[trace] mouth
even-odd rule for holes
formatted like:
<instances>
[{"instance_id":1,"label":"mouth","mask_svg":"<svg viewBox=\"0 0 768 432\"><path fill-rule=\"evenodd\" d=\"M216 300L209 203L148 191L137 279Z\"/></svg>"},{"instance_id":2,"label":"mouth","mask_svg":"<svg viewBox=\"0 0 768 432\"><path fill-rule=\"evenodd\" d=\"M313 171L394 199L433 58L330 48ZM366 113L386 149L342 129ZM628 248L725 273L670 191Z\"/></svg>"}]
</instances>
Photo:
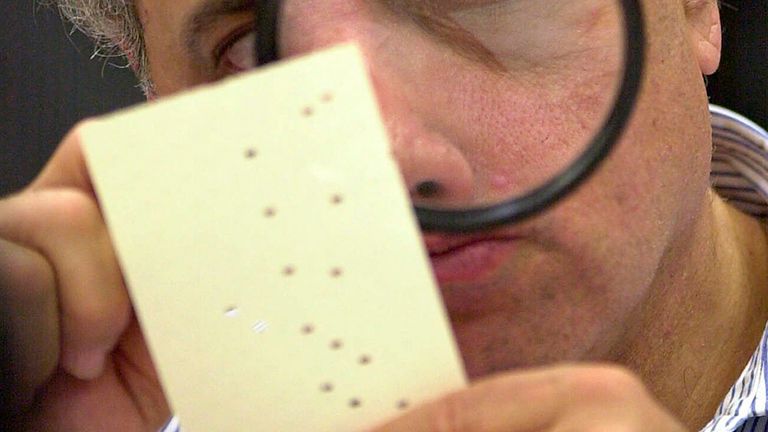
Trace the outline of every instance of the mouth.
<instances>
[{"instance_id":1,"label":"mouth","mask_svg":"<svg viewBox=\"0 0 768 432\"><path fill-rule=\"evenodd\" d=\"M520 236L510 235L460 236L462 235L446 236L426 234L425 240L433 270L439 284L464 283L481 283L488 282L496 276L500 268L517 247Z\"/></svg>"}]
</instances>

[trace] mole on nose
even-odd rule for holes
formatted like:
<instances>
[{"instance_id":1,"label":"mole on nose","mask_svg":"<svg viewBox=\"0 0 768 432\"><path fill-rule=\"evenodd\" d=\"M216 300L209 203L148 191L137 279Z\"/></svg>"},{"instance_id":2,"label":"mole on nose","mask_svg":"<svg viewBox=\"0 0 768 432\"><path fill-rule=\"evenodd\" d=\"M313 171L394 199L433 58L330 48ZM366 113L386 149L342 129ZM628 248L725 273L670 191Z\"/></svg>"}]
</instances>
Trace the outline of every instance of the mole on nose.
<instances>
[{"instance_id":1,"label":"mole on nose","mask_svg":"<svg viewBox=\"0 0 768 432\"><path fill-rule=\"evenodd\" d=\"M432 198L440 194L442 190L441 184L434 180L428 180L418 183L414 189L416 194L421 198Z\"/></svg>"}]
</instances>

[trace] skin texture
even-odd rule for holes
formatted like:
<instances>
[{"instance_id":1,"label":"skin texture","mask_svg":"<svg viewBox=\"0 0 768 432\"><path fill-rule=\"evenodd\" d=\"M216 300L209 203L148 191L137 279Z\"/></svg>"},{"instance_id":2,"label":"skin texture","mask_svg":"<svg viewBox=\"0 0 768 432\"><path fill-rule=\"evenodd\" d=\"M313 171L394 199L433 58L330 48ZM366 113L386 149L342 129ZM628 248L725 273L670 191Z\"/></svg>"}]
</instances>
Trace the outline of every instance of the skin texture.
<instances>
[{"instance_id":1,"label":"skin texture","mask_svg":"<svg viewBox=\"0 0 768 432\"><path fill-rule=\"evenodd\" d=\"M756 347L768 314L765 234L761 225L724 204L708 187L711 144L706 94L701 75L714 72L719 61L720 33L717 7L709 1L644 0L649 37L648 69L638 107L625 137L603 168L578 192L546 214L512 229L520 237L516 251L496 273L478 283L443 284L441 288L468 372L476 383L469 389L417 409L383 427L383 431L479 431L578 430L591 426L612 430L694 431L706 423ZM412 187L425 180L436 180L443 187L433 203L477 203L518 189L526 178L568 159L568 142L577 142L592 131L612 78L610 56L570 68L532 58L526 63L509 63L492 52L503 66L520 69L519 80L500 79L486 53L467 48L458 54L435 40L435 22L403 19L425 13L406 1L287 0L282 47L288 57L354 39L362 48L406 183ZM16 390L8 402L31 409L8 421L35 430L149 430L159 427L170 415L130 306L82 159L76 128L37 180L24 192L0 201L0 311L13 362L8 368ZM224 16L210 23L198 44L201 54L189 54L184 48L183 23L201 0L138 0L153 78L159 98L234 72L211 64L209 54L223 39L252 20L248 12ZM598 7L570 15L594 41L611 40L616 23ZM536 145L549 135L562 156L537 164ZM509 166L519 167L512 182L498 181L510 177ZM560 44L545 44L541 49L568 50ZM509 118L522 127L509 130Z\"/></svg>"}]
</instances>

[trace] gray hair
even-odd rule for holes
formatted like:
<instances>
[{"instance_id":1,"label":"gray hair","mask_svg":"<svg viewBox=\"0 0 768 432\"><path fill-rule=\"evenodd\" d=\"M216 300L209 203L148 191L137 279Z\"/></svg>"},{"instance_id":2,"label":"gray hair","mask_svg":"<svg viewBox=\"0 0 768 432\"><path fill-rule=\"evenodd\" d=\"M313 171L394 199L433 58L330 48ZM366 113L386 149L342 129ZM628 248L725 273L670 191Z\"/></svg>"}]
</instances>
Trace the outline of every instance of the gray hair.
<instances>
[{"instance_id":1,"label":"gray hair","mask_svg":"<svg viewBox=\"0 0 768 432\"><path fill-rule=\"evenodd\" d=\"M92 38L96 45L94 56L111 57L122 55L126 58L136 74L142 89L147 96L153 94L153 90L149 72L149 65L144 43L143 28L135 7L133 0L48 0L54 2L63 16L67 19L79 30Z\"/></svg>"}]
</instances>

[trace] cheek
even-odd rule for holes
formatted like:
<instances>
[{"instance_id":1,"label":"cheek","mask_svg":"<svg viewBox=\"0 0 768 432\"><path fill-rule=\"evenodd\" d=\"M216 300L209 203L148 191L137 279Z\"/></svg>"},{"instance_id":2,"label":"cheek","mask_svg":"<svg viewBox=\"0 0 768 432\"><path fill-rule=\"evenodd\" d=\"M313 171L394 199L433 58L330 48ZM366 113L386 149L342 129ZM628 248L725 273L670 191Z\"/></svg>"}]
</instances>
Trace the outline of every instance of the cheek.
<instances>
[{"instance_id":1,"label":"cheek","mask_svg":"<svg viewBox=\"0 0 768 432\"><path fill-rule=\"evenodd\" d=\"M584 64L571 64L572 68L564 70L540 70L523 73L498 73L461 59L444 57L428 61L420 70L409 70L401 76L417 77L404 85L416 84L405 93L411 94L409 105L424 122L450 139L452 145L462 153L474 172L477 194L484 199L499 199L527 191L550 179L578 157L600 128L613 101L618 67L607 62L595 62L584 60Z\"/></svg>"},{"instance_id":2,"label":"cheek","mask_svg":"<svg viewBox=\"0 0 768 432\"><path fill-rule=\"evenodd\" d=\"M511 365L528 365L567 359L601 358L622 341L623 332L634 323L635 312L642 308L668 264L678 262L671 250L684 243L694 229L707 203L710 134L706 96L693 60L682 49L684 37L650 29L667 36L665 40L652 40L648 58L649 66L641 98L621 143L603 166L576 193L550 211L528 223L536 234L530 256L510 265L504 284L497 287L498 296L485 304L486 309L475 308L473 318L454 323L466 361L478 375ZM504 85L489 77L480 87L472 87L469 82L459 82L467 91L457 91L466 110L451 119L485 138L484 144L476 147L458 139L476 165L492 171L490 183L498 189L515 187L516 176L525 174L529 168L517 162L527 159L533 165L570 159L573 143L591 134L602 113L597 109L607 96L599 91L606 81L600 73L592 73L570 91L553 86L552 93L530 90L545 87ZM546 137L557 146L516 149L514 143L541 143ZM573 101L568 107L542 101L557 99ZM471 109L488 104L485 112Z\"/></svg>"},{"instance_id":3,"label":"cheek","mask_svg":"<svg viewBox=\"0 0 768 432\"><path fill-rule=\"evenodd\" d=\"M637 266L637 279L647 278L643 273L655 273L671 244L687 238L708 203L709 172L711 153L711 131L706 92L696 60L687 49L684 23L670 23L670 16L652 15L652 10L647 19L649 39L646 70L640 97L631 120L618 146L592 179L565 204L571 215L583 215L575 225L582 227L571 236L587 236L591 232L602 232L610 248L608 253L626 257L624 267ZM565 223L569 215L556 212L558 219Z\"/></svg>"}]
</instances>

